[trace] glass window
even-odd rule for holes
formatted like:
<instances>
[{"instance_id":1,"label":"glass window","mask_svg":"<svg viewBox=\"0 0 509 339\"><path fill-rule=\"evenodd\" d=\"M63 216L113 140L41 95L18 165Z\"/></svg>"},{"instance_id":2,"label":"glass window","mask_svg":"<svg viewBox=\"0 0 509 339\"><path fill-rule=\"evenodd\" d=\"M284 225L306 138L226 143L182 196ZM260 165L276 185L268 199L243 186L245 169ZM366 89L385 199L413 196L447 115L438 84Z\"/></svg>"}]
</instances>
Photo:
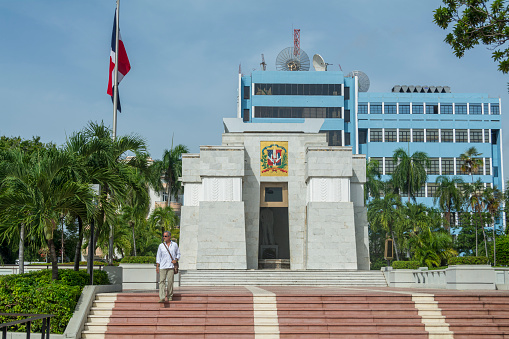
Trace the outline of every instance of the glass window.
<instances>
[{"instance_id":1,"label":"glass window","mask_svg":"<svg viewBox=\"0 0 509 339\"><path fill-rule=\"evenodd\" d=\"M349 87L345 87L344 90L344 100L350 100L350 89Z\"/></svg>"},{"instance_id":2,"label":"glass window","mask_svg":"<svg viewBox=\"0 0 509 339\"><path fill-rule=\"evenodd\" d=\"M321 132L325 132L326 136L326 141L327 139L328 146L342 146L342 144L341 131L333 130L335 131L319 131Z\"/></svg>"},{"instance_id":3,"label":"glass window","mask_svg":"<svg viewBox=\"0 0 509 339\"><path fill-rule=\"evenodd\" d=\"M500 114L499 105L497 104L491 104L491 114L494 115L498 115Z\"/></svg>"},{"instance_id":4,"label":"glass window","mask_svg":"<svg viewBox=\"0 0 509 339\"><path fill-rule=\"evenodd\" d=\"M472 104L472 102L469 106L469 114L474 115L478 115L482 114L482 108L481 104Z\"/></svg>"},{"instance_id":5,"label":"glass window","mask_svg":"<svg viewBox=\"0 0 509 339\"><path fill-rule=\"evenodd\" d=\"M367 103L359 103L358 108L358 113L361 114L367 114L368 112L368 107Z\"/></svg>"},{"instance_id":6,"label":"glass window","mask_svg":"<svg viewBox=\"0 0 509 339\"><path fill-rule=\"evenodd\" d=\"M482 130L478 129L480 130L470 130L470 142L473 143L482 143Z\"/></svg>"},{"instance_id":7,"label":"glass window","mask_svg":"<svg viewBox=\"0 0 509 339\"><path fill-rule=\"evenodd\" d=\"M250 86L244 86L243 89L243 94L244 92L243 98L245 99L249 99L250 97Z\"/></svg>"},{"instance_id":8,"label":"glass window","mask_svg":"<svg viewBox=\"0 0 509 339\"><path fill-rule=\"evenodd\" d=\"M372 103L370 106L370 114L382 114L382 104L380 103Z\"/></svg>"},{"instance_id":9,"label":"glass window","mask_svg":"<svg viewBox=\"0 0 509 339\"><path fill-rule=\"evenodd\" d=\"M427 196L430 197L434 197L435 194L437 189L437 184L435 183L427 183Z\"/></svg>"},{"instance_id":10,"label":"glass window","mask_svg":"<svg viewBox=\"0 0 509 339\"><path fill-rule=\"evenodd\" d=\"M370 132L370 142L381 142L383 141L382 136L382 129L371 129Z\"/></svg>"},{"instance_id":11,"label":"glass window","mask_svg":"<svg viewBox=\"0 0 509 339\"><path fill-rule=\"evenodd\" d=\"M485 143L489 143L490 141L489 139L490 131L489 129L485 129L484 132L484 141Z\"/></svg>"},{"instance_id":12,"label":"glass window","mask_svg":"<svg viewBox=\"0 0 509 339\"><path fill-rule=\"evenodd\" d=\"M254 116L262 118L330 118L341 118L341 107L264 107L256 106L254 109Z\"/></svg>"},{"instance_id":13,"label":"glass window","mask_svg":"<svg viewBox=\"0 0 509 339\"><path fill-rule=\"evenodd\" d=\"M453 158L442 158L442 175L454 175L454 162Z\"/></svg>"},{"instance_id":14,"label":"glass window","mask_svg":"<svg viewBox=\"0 0 509 339\"><path fill-rule=\"evenodd\" d=\"M455 131L456 133L456 142L468 142L468 135L467 130L459 129Z\"/></svg>"},{"instance_id":15,"label":"glass window","mask_svg":"<svg viewBox=\"0 0 509 339\"><path fill-rule=\"evenodd\" d=\"M422 129L414 129L413 132L413 142L424 142L424 130Z\"/></svg>"},{"instance_id":16,"label":"glass window","mask_svg":"<svg viewBox=\"0 0 509 339\"><path fill-rule=\"evenodd\" d=\"M438 104L434 103L426 103L426 114L438 114Z\"/></svg>"},{"instance_id":17,"label":"glass window","mask_svg":"<svg viewBox=\"0 0 509 339\"><path fill-rule=\"evenodd\" d=\"M485 175L491 175L490 167L491 161L491 159L490 158L486 158L484 159L485 163Z\"/></svg>"},{"instance_id":18,"label":"glass window","mask_svg":"<svg viewBox=\"0 0 509 339\"><path fill-rule=\"evenodd\" d=\"M429 142L438 142L439 140L438 134L438 130L434 129L427 129L426 132L426 141Z\"/></svg>"},{"instance_id":19,"label":"glass window","mask_svg":"<svg viewBox=\"0 0 509 339\"><path fill-rule=\"evenodd\" d=\"M425 185L422 185L418 191L417 192L416 191L414 196L417 197L425 197L426 189Z\"/></svg>"},{"instance_id":20,"label":"glass window","mask_svg":"<svg viewBox=\"0 0 509 339\"><path fill-rule=\"evenodd\" d=\"M282 202L283 200L283 187L265 187L265 202Z\"/></svg>"},{"instance_id":21,"label":"glass window","mask_svg":"<svg viewBox=\"0 0 509 339\"><path fill-rule=\"evenodd\" d=\"M453 113L452 104L441 104L440 107L440 113L443 114L451 114Z\"/></svg>"},{"instance_id":22,"label":"glass window","mask_svg":"<svg viewBox=\"0 0 509 339\"><path fill-rule=\"evenodd\" d=\"M345 142L345 146L350 146L351 144L350 138L350 134L349 132L345 132L345 137L344 135Z\"/></svg>"},{"instance_id":23,"label":"glass window","mask_svg":"<svg viewBox=\"0 0 509 339\"><path fill-rule=\"evenodd\" d=\"M442 129L441 132L441 142L453 142L453 130L451 129Z\"/></svg>"},{"instance_id":24,"label":"glass window","mask_svg":"<svg viewBox=\"0 0 509 339\"><path fill-rule=\"evenodd\" d=\"M410 142L410 130L408 129L400 129L399 132L399 142Z\"/></svg>"},{"instance_id":25,"label":"glass window","mask_svg":"<svg viewBox=\"0 0 509 339\"><path fill-rule=\"evenodd\" d=\"M379 157L370 157L370 160L373 161L377 161L378 163L378 172L381 174L383 174L383 158Z\"/></svg>"},{"instance_id":26,"label":"glass window","mask_svg":"<svg viewBox=\"0 0 509 339\"><path fill-rule=\"evenodd\" d=\"M243 112L243 121L245 122L250 120L250 114L249 109L244 109Z\"/></svg>"},{"instance_id":27,"label":"glass window","mask_svg":"<svg viewBox=\"0 0 509 339\"><path fill-rule=\"evenodd\" d=\"M394 170L395 165L393 159L394 158L386 157L385 160L385 173L386 175L391 174L395 171Z\"/></svg>"},{"instance_id":28,"label":"glass window","mask_svg":"<svg viewBox=\"0 0 509 339\"><path fill-rule=\"evenodd\" d=\"M345 109L344 112L344 119L345 123L349 123L350 121L350 110ZM336 112L340 115L340 111ZM338 117L340 117L339 115Z\"/></svg>"},{"instance_id":29,"label":"glass window","mask_svg":"<svg viewBox=\"0 0 509 339\"><path fill-rule=\"evenodd\" d=\"M399 114L410 114L410 105L407 103L403 104L400 104L399 107Z\"/></svg>"},{"instance_id":30,"label":"glass window","mask_svg":"<svg viewBox=\"0 0 509 339\"><path fill-rule=\"evenodd\" d=\"M396 114L397 112L397 108L396 104L393 104L387 103L385 104L384 105L384 113L387 114Z\"/></svg>"},{"instance_id":31,"label":"glass window","mask_svg":"<svg viewBox=\"0 0 509 339\"><path fill-rule=\"evenodd\" d=\"M414 103L412 105L412 114L423 114L423 109L424 111L423 104L415 103Z\"/></svg>"},{"instance_id":32,"label":"glass window","mask_svg":"<svg viewBox=\"0 0 509 339\"><path fill-rule=\"evenodd\" d=\"M396 142L397 140L397 130L395 129L385 129L385 142Z\"/></svg>"},{"instance_id":33,"label":"glass window","mask_svg":"<svg viewBox=\"0 0 509 339\"><path fill-rule=\"evenodd\" d=\"M428 169L428 174L431 175L439 175L440 173L439 163L439 159L437 158L430 158L430 166Z\"/></svg>"},{"instance_id":34,"label":"glass window","mask_svg":"<svg viewBox=\"0 0 509 339\"><path fill-rule=\"evenodd\" d=\"M467 105L465 104L456 104L455 107L455 114L467 114Z\"/></svg>"},{"instance_id":35,"label":"glass window","mask_svg":"<svg viewBox=\"0 0 509 339\"><path fill-rule=\"evenodd\" d=\"M359 144L366 144L367 142L367 129L359 129Z\"/></svg>"},{"instance_id":36,"label":"glass window","mask_svg":"<svg viewBox=\"0 0 509 339\"><path fill-rule=\"evenodd\" d=\"M463 170L464 161L460 158L457 158L456 161L456 171L457 175L465 175L469 174L467 172Z\"/></svg>"}]
</instances>

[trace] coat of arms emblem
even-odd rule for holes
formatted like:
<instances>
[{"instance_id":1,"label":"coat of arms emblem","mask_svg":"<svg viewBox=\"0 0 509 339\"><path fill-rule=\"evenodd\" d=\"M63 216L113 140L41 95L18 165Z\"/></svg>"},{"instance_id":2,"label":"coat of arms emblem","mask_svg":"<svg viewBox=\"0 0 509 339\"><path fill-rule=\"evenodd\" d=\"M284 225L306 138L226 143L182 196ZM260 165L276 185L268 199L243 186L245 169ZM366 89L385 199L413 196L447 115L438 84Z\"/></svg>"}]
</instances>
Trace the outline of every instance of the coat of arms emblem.
<instances>
[{"instance_id":1,"label":"coat of arms emblem","mask_svg":"<svg viewBox=\"0 0 509 339\"><path fill-rule=\"evenodd\" d=\"M269 142L263 141L260 143L261 155L261 169L260 176L288 176L288 141L282 142Z\"/></svg>"}]
</instances>

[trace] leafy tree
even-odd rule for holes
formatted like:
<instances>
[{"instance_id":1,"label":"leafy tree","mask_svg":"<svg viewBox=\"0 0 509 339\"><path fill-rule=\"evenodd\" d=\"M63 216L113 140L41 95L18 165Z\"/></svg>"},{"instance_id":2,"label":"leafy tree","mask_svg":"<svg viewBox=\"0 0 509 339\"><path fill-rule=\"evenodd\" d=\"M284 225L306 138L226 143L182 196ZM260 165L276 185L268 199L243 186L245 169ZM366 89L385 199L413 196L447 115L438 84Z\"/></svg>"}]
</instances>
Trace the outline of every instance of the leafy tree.
<instances>
[{"instance_id":1,"label":"leafy tree","mask_svg":"<svg viewBox=\"0 0 509 339\"><path fill-rule=\"evenodd\" d=\"M366 182L364 192L364 198L366 202L370 196L374 198L379 198L381 192L383 188L383 184L381 180L381 174L379 170L379 162L374 159L370 159L366 164Z\"/></svg>"},{"instance_id":2,"label":"leafy tree","mask_svg":"<svg viewBox=\"0 0 509 339\"><path fill-rule=\"evenodd\" d=\"M471 184L467 184L463 186L464 190L464 194L466 198L466 201L470 208L473 213L477 214L478 218L474 218L476 230L481 227L485 245L486 243L486 237L484 225L486 224L485 220L485 216L483 216L483 212L485 208L485 204L482 196L484 189L484 184L479 178L477 181ZM478 256L478 244L477 231L476 234L476 256ZM485 246L485 253L488 257L487 246Z\"/></svg>"},{"instance_id":3,"label":"leafy tree","mask_svg":"<svg viewBox=\"0 0 509 339\"><path fill-rule=\"evenodd\" d=\"M504 0L443 0L445 6L437 8L434 12L434 21L440 28L447 29L453 24L453 29L451 33L447 34L445 40L452 48L455 55L459 58L463 57L466 50L471 49L480 44L487 46L492 51L492 57L498 64L498 69L504 73L509 73L509 49L504 46L509 38L509 29L507 25L509 21L509 9Z\"/></svg>"},{"instance_id":4,"label":"leafy tree","mask_svg":"<svg viewBox=\"0 0 509 339\"><path fill-rule=\"evenodd\" d=\"M410 202L411 197L415 202L415 193L419 191L427 179L427 174L426 170L430 165L429 159L426 153L418 151L413 153L411 156L407 154L405 150L401 148L394 151L393 160L395 164L397 164L392 175L395 186L401 189L408 194L408 202Z\"/></svg>"},{"instance_id":5,"label":"leafy tree","mask_svg":"<svg viewBox=\"0 0 509 339\"><path fill-rule=\"evenodd\" d=\"M163 207L159 206L154 209L149 218L149 223L153 229L160 233L161 241L163 241L163 233L166 231L170 231L174 237L174 230L175 226L179 225L179 219L173 209L169 206Z\"/></svg>"},{"instance_id":6,"label":"leafy tree","mask_svg":"<svg viewBox=\"0 0 509 339\"><path fill-rule=\"evenodd\" d=\"M484 204L491 218L491 222L493 233L493 241L494 247L493 251L494 255L494 259L493 264L496 265L496 241L495 222L495 218L499 215L503 199L502 192L498 188L494 188L488 187L483 191L482 197Z\"/></svg>"},{"instance_id":7,"label":"leafy tree","mask_svg":"<svg viewBox=\"0 0 509 339\"><path fill-rule=\"evenodd\" d=\"M438 205L443 212L444 212L446 221L445 225L448 232L450 231L450 218L452 210L457 211L461 210L462 201L462 197L461 190L456 186L463 184L463 180L458 177L454 177L450 179L448 176L439 176L436 180L437 185L438 185L433 199L435 204L436 204L438 200Z\"/></svg>"},{"instance_id":8,"label":"leafy tree","mask_svg":"<svg viewBox=\"0 0 509 339\"><path fill-rule=\"evenodd\" d=\"M181 183L177 180L182 174L182 154L188 153L188 149L185 145L179 144L174 147L172 138L172 144L170 149L164 149L162 160L154 162L154 170L161 174L164 184L160 180L159 187L165 186L169 201L172 194L176 201L178 201L178 195L181 190Z\"/></svg>"},{"instance_id":9,"label":"leafy tree","mask_svg":"<svg viewBox=\"0 0 509 339\"><path fill-rule=\"evenodd\" d=\"M464 153L459 156L462 162L461 170L471 176L473 184L473 175L477 173L482 166L483 163L481 158L478 157L483 153L479 153L475 147L471 147Z\"/></svg>"}]
</instances>

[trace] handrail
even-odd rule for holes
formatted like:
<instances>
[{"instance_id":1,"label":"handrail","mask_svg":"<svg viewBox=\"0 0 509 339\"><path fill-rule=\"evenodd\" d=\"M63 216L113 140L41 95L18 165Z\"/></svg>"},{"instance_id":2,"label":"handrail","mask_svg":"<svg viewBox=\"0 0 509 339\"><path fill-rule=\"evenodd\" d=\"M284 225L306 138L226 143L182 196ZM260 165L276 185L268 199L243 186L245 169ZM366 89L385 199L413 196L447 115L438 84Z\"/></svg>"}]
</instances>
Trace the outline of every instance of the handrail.
<instances>
[{"instance_id":1,"label":"handrail","mask_svg":"<svg viewBox=\"0 0 509 339\"><path fill-rule=\"evenodd\" d=\"M37 314L15 313L0 313L0 316L5 316L16 317L21 316L30 317L24 319L12 321L13 322L4 323L0 324L0 328L2 329L2 339L7 339L7 328L13 325L27 323L26 332L26 338L30 339L31 323L34 321L42 319L41 339L50 339L50 318L56 316L52 314Z\"/></svg>"}]
</instances>

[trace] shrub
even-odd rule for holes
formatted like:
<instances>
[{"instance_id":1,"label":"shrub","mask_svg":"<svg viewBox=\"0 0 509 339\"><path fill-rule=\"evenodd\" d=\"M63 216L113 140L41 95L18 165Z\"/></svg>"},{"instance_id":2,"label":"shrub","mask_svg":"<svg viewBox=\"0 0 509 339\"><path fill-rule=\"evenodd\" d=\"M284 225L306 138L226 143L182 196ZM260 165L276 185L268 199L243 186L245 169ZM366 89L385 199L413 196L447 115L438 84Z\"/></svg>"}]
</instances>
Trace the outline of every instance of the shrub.
<instances>
[{"instance_id":1,"label":"shrub","mask_svg":"<svg viewBox=\"0 0 509 339\"><path fill-rule=\"evenodd\" d=\"M383 259L377 259L370 263L370 270L379 270L383 267L389 266L387 264L387 260Z\"/></svg>"},{"instance_id":2,"label":"shrub","mask_svg":"<svg viewBox=\"0 0 509 339\"><path fill-rule=\"evenodd\" d=\"M488 264L488 259L487 257L471 256L466 256L462 257L454 257L449 259L448 262L449 265L484 265Z\"/></svg>"},{"instance_id":3,"label":"shrub","mask_svg":"<svg viewBox=\"0 0 509 339\"><path fill-rule=\"evenodd\" d=\"M156 262L156 258L151 256L126 256L119 262L124 263L144 263L155 264Z\"/></svg>"},{"instance_id":4,"label":"shrub","mask_svg":"<svg viewBox=\"0 0 509 339\"><path fill-rule=\"evenodd\" d=\"M392 264L393 269L417 269L420 267L420 263L417 261L394 261Z\"/></svg>"},{"instance_id":5,"label":"shrub","mask_svg":"<svg viewBox=\"0 0 509 339\"><path fill-rule=\"evenodd\" d=\"M85 270L77 271L67 270L59 270L59 278L55 281L51 280L51 270L44 270L34 271L24 274L10 275L0 276L0 313L54 314L56 316L51 319L51 325L52 333L63 333L73 313L83 288L88 282L88 275ZM109 284L107 273L103 271L94 270L94 284ZM26 332L26 324L9 327L7 331ZM32 323L31 332L41 332L42 321L40 320ZM12 317L6 317L0 317L0 323L16 320ZM25 317L20 317L17 319L22 319Z\"/></svg>"}]
</instances>

